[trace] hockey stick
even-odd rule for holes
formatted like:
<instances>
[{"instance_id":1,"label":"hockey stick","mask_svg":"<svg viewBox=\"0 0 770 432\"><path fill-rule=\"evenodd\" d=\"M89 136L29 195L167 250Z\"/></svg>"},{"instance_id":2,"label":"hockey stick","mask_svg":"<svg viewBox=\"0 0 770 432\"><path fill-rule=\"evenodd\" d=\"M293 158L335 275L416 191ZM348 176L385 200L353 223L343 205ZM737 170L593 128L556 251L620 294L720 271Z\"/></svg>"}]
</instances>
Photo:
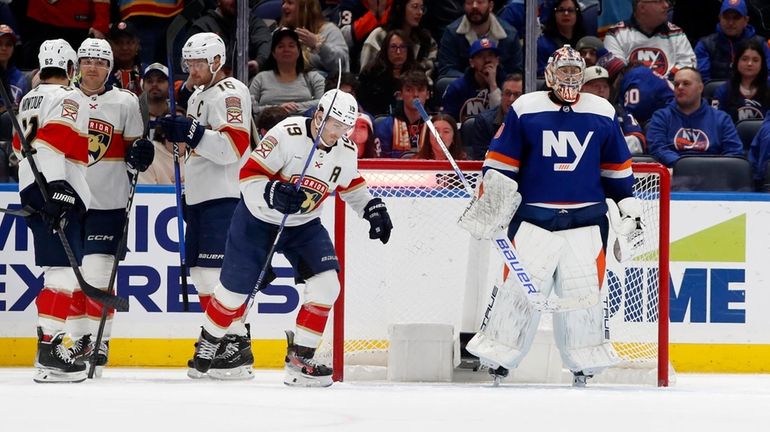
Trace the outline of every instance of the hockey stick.
<instances>
[{"instance_id":1,"label":"hockey stick","mask_svg":"<svg viewBox=\"0 0 770 432\"><path fill-rule=\"evenodd\" d=\"M119 311L128 311L129 307L128 301L125 299L101 290L87 283L83 277L72 249L62 226L58 226L55 230L58 235L68 260L83 293L90 298L103 304L104 306L111 307ZM11 113L10 117L13 128L17 134L27 159L35 181L46 204L51 200L48 194L48 186L41 173L40 173L34 160L34 155L36 151L32 148L21 128L15 115ZM0 77L0 95L6 101L11 101L5 86L5 80Z\"/></svg>"},{"instance_id":2,"label":"hockey stick","mask_svg":"<svg viewBox=\"0 0 770 432\"><path fill-rule=\"evenodd\" d=\"M120 241L117 248L107 287L108 292L112 294L120 259L120 255L127 245L129 224L129 218L136 189L139 171L135 169L131 169L130 187L127 202L125 209L125 220ZM101 315L94 347L95 351L93 352L92 357L98 354L100 345L102 341L108 313L108 309L103 307ZM139 104L140 112L144 126L143 139L147 138L149 130L149 115L146 97ZM96 362L91 360L88 373L88 378L92 380L96 369Z\"/></svg>"},{"instance_id":3,"label":"hockey stick","mask_svg":"<svg viewBox=\"0 0 770 432\"><path fill-rule=\"evenodd\" d=\"M546 298L535 285L533 279L522 263L519 254L503 231L498 231L491 240L495 247L502 257L505 264L520 283L516 283L524 292L535 310L543 312L561 312L579 309L584 309L599 303L599 297L597 293L576 297L564 298ZM473 197L473 190L438 133L432 121L428 115L419 99L414 99L414 105L441 148L444 154L469 195Z\"/></svg>"},{"instance_id":4,"label":"hockey stick","mask_svg":"<svg viewBox=\"0 0 770 432\"><path fill-rule=\"evenodd\" d=\"M276 249L278 241L284 229L289 215L284 213L275 238L267 254L266 260L261 269L256 283L247 300L247 306L244 312L243 321L245 319L252 306L256 294L265 288L269 282L265 283L265 277L271 264L271 261ZM319 143L322 134L338 93L332 98L331 105L323 117L318 129L318 131L299 177L294 185L295 190L299 191L311 161ZM336 89L339 91L341 80L341 59L339 62L339 69L338 80ZM264 282L265 286L262 286Z\"/></svg>"},{"instance_id":5,"label":"hockey stick","mask_svg":"<svg viewBox=\"0 0 770 432\"><path fill-rule=\"evenodd\" d=\"M184 233L184 221L183 210L182 189L179 153L179 143L173 141L173 157L174 169L175 189L177 213L180 262L180 272L182 284L183 311L189 311L188 283L187 282L187 269ZM169 83L169 104L171 117L176 116L176 109L173 73L170 72L168 77ZM167 59L169 70L173 68L171 52L167 52Z\"/></svg>"},{"instance_id":6,"label":"hockey stick","mask_svg":"<svg viewBox=\"0 0 770 432\"><path fill-rule=\"evenodd\" d=\"M13 216L26 217L39 212L28 205L20 209L12 209L0 208L0 213L8 214Z\"/></svg>"}]
</instances>

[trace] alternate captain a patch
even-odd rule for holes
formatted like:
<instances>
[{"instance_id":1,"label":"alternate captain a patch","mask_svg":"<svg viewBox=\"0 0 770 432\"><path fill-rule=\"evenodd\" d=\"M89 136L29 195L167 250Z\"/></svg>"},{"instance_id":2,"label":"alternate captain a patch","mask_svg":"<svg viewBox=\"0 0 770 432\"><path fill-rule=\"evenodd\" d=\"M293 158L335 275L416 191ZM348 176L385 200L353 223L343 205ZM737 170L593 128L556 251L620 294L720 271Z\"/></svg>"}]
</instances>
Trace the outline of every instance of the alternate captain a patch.
<instances>
[{"instance_id":1,"label":"alternate captain a patch","mask_svg":"<svg viewBox=\"0 0 770 432\"><path fill-rule=\"evenodd\" d=\"M67 118L73 121L73 122L77 121L77 116L79 108L79 104L75 101L71 99L64 99L62 103L62 107L61 116L63 118Z\"/></svg>"},{"instance_id":2,"label":"alternate captain a patch","mask_svg":"<svg viewBox=\"0 0 770 432\"><path fill-rule=\"evenodd\" d=\"M227 123L243 123L243 118L241 102L240 98L233 96L225 98L225 102L227 114Z\"/></svg>"}]
</instances>

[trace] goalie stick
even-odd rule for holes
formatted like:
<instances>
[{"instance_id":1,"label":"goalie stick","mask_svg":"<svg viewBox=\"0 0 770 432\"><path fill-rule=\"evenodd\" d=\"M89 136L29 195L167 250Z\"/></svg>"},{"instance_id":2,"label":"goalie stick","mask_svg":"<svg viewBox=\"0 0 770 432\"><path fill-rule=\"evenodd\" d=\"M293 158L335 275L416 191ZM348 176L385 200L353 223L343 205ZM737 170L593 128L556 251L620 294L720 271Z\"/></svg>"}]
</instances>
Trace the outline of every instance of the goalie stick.
<instances>
[{"instance_id":1,"label":"goalie stick","mask_svg":"<svg viewBox=\"0 0 770 432\"><path fill-rule=\"evenodd\" d=\"M138 178L138 170L132 168L130 171L130 186L129 193L125 210L125 219L121 238L117 248L107 287L108 292L112 293L119 264L121 252L126 248L128 236L129 222L129 218L136 189ZM149 115L146 94L143 94L139 103L140 112L144 126L142 138L147 140L149 129ZM97 355L103 336L108 312L108 308L103 308L100 319L96 338L95 342L93 355ZM95 361L91 361L89 366L88 379L93 379L97 365Z\"/></svg>"},{"instance_id":2,"label":"goalie stick","mask_svg":"<svg viewBox=\"0 0 770 432\"><path fill-rule=\"evenodd\" d=\"M85 295L107 307L113 308L119 311L128 311L129 307L128 301L125 299L101 290L87 283L83 277L78 265L77 260L62 227L57 227L55 230L60 240L66 256L82 291ZM46 204L50 201L50 197L48 194L48 186L37 167L34 157L35 151L31 146L19 125L17 117L11 112L9 116L11 120L13 128L16 132L27 159L35 181ZM0 96L6 101L12 101L7 92L5 80L0 77Z\"/></svg>"},{"instance_id":3,"label":"goalie stick","mask_svg":"<svg viewBox=\"0 0 770 432\"><path fill-rule=\"evenodd\" d=\"M598 293L590 294L578 297L564 298L547 298L536 287L529 273L522 263L519 254L504 231L497 231L491 240L496 249L500 254L505 264L519 283L516 283L524 292L534 308L542 312L561 312L588 308L598 303L600 299ZM444 154L469 195L473 197L473 190L444 143L419 99L414 99L414 105L441 148Z\"/></svg>"}]
</instances>

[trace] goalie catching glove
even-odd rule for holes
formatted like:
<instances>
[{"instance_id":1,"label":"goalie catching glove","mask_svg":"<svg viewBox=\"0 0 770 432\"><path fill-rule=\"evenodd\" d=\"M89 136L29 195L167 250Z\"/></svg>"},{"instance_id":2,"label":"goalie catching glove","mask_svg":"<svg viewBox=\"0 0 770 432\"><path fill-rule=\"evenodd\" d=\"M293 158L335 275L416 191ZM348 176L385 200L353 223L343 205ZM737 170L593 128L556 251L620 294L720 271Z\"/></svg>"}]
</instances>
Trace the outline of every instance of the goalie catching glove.
<instances>
[{"instance_id":1,"label":"goalie catching glove","mask_svg":"<svg viewBox=\"0 0 770 432\"><path fill-rule=\"evenodd\" d=\"M368 202L365 208L363 217L370 223L369 238L372 239L378 239L384 244L388 243L393 226L385 205L380 198L374 198Z\"/></svg>"},{"instance_id":2,"label":"goalie catching glove","mask_svg":"<svg viewBox=\"0 0 770 432\"><path fill-rule=\"evenodd\" d=\"M484 174L481 185L477 189L475 195L458 221L459 226L468 231L475 239L491 239L497 231L506 230L521 202L521 195L517 192L518 186L516 181L493 169L489 169Z\"/></svg>"}]
</instances>

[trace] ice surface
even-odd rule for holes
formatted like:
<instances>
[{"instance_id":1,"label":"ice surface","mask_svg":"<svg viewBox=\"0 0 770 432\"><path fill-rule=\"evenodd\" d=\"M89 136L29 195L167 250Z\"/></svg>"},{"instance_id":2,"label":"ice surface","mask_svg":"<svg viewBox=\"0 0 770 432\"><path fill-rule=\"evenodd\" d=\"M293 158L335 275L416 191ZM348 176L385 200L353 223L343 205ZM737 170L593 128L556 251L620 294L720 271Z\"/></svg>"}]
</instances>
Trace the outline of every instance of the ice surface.
<instances>
[{"instance_id":1,"label":"ice surface","mask_svg":"<svg viewBox=\"0 0 770 432\"><path fill-rule=\"evenodd\" d=\"M188 379L182 369L105 369L104 378L77 384L37 384L32 381L32 368L0 369L0 431L123 431L142 432L165 431L399 431L475 431L486 432L509 431L611 431L615 432L652 431L770 431L770 375L678 375L676 386L670 388L618 385L590 385L583 390L561 385L528 385L506 384L494 389L489 384L456 384L337 383L326 389L291 388L282 385L282 371L258 370L254 380L243 382L221 382Z\"/></svg>"}]
</instances>

